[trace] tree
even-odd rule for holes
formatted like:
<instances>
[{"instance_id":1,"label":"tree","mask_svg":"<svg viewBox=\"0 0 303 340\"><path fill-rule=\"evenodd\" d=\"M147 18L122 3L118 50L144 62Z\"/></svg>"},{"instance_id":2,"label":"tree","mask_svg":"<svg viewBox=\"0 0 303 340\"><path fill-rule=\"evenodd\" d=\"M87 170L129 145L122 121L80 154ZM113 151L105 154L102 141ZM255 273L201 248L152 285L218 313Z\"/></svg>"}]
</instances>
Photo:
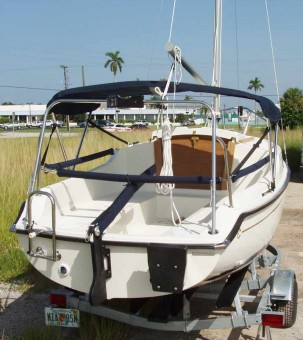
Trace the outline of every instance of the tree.
<instances>
[{"instance_id":1,"label":"tree","mask_svg":"<svg viewBox=\"0 0 303 340\"><path fill-rule=\"evenodd\" d=\"M298 88L288 88L285 92L280 100L283 123L284 127L288 126L291 130L298 125L303 125L303 91Z\"/></svg>"},{"instance_id":2,"label":"tree","mask_svg":"<svg viewBox=\"0 0 303 340\"><path fill-rule=\"evenodd\" d=\"M255 77L255 79L251 80L250 80L248 88L250 90L254 90L255 94L256 94L257 91L261 91L261 88L264 88L264 86L258 78L259 77Z\"/></svg>"},{"instance_id":3,"label":"tree","mask_svg":"<svg viewBox=\"0 0 303 340\"><path fill-rule=\"evenodd\" d=\"M113 72L114 76L114 82L116 82L116 74L118 70L118 68L121 73L122 71L122 64L124 64L124 60L119 56L120 52L121 51L118 51L114 52L107 52L105 55L111 59L107 60L104 66L106 69L109 65L110 67L111 72Z\"/></svg>"},{"instance_id":4,"label":"tree","mask_svg":"<svg viewBox=\"0 0 303 340\"><path fill-rule=\"evenodd\" d=\"M184 101L191 101L192 99L193 98L189 95L186 95L184 99Z\"/></svg>"},{"instance_id":5,"label":"tree","mask_svg":"<svg viewBox=\"0 0 303 340\"><path fill-rule=\"evenodd\" d=\"M259 77L255 77L255 79L251 80L250 80L248 88L250 90L254 90L254 91L256 95L257 91L261 91L262 88L264 88L264 86L258 78ZM255 114L255 125L257 125L257 114L256 116L257 111L256 102L255 103L255 109L254 107Z\"/></svg>"}]
</instances>

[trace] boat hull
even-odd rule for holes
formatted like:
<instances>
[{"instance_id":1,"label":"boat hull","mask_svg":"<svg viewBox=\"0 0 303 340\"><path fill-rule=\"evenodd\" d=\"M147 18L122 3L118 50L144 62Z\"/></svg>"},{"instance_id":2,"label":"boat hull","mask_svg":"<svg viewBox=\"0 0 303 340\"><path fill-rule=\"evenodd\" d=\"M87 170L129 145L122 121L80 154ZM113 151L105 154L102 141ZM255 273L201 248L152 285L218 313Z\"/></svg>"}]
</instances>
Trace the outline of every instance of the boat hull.
<instances>
[{"instance_id":1,"label":"boat hull","mask_svg":"<svg viewBox=\"0 0 303 340\"><path fill-rule=\"evenodd\" d=\"M182 290L186 290L221 278L248 265L258 253L264 249L271 240L279 223L283 207L283 193L270 203L253 211L240 215L234 227L226 240L225 244L215 245L198 244L184 245L186 249L186 262ZM153 297L167 294L172 292L161 291L161 286L157 291L151 282L151 274L149 264L148 245L131 243L120 244L106 240L103 245L109 252L109 259L104 260L105 269L111 273L106 281L106 293L107 299L118 298L128 298ZM56 244L57 251L60 255L60 260L52 261L27 255L29 260L36 269L51 280L74 290L89 294L94 278L91 243L75 239L62 238L58 237ZM37 236L33 240L33 249L42 249L44 255L50 255L52 251L52 238ZM28 251L28 235L24 233L18 233L20 243L26 255Z\"/></svg>"}]
</instances>

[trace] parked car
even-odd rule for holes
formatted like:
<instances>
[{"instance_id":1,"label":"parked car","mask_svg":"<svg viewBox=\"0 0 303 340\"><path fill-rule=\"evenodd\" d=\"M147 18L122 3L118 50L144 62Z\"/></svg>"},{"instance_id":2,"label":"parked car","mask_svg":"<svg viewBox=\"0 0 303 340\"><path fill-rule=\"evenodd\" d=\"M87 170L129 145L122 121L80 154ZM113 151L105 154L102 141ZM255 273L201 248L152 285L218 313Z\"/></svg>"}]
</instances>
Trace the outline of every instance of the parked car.
<instances>
[{"instance_id":1,"label":"parked car","mask_svg":"<svg viewBox=\"0 0 303 340\"><path fill-rule=\"evenodd\" d=\"M64 126L64 122L60 120L58 120L57 119L56 124L58 127L63 127Z\"/></svg>"},{"instance_id":2,"label":"parked car","mask_svg":"<svg viewBox=\"0 0 303 340\"><path fill-rule=\"evenodd\" d=\"M139 124L134 124L129 128L134 129L148 129L148 126L147 125Z\"/></svg>"},{"instance_id":3,"label":"parked car","mask_svg":"<svg viewBox=\"0 0 303 340\"><path fill-rule=\"evenodd\" d=\"M87 121L83 119L81 119L76 122L77 126L77 127L81 128L83 128L87 125L86 124ZM89 122L88 126L90 127L92 126Z\"/></svg>"},{"instance_id":4,"label":"parked car","mask_svg":"<svg viewBox=\"0 0 303 340\"><path fill-rule=\"evenodd\" d=\"M86 123L86 120L77 120L76 125L77 123L77 126L81 128L85 127Z\"/></svg>"},{"instance_id":5,"label":"parked car","mask_svg":"<svg viewBox=\"0 0 303 340\"><path fill-rule=\"evenodd\" d=\"M28 123L25 125L29 128L38 128L42 126L43 122L41 121L34 121L30 123Z\"/></svg>"},{"instance_id":6,"label":"parked car","mask_svg":"<svg viewBox=\"0 0 303 340\"><path fill-rule=\"evenodd\" d=\"M101 120L97 120L94 122L97 126L102 127L106 127L111 126L114 124L111 121L102 119Z\"/></svg>"},{"instance_id":7,"label":"parked car","mask_svg":"<svg viewBox=\"0 0 303 340\"><path fill-rule=\"evenodd\" d=\"M109 131L113 131L124 132L131 131L131 128L129 127L127 127L122 124L111 124L113 125L104 126L104 129Z\"/></svg>"},{"instance_id":8,"label":"parked car","mask_svg":"<svg viewBox=\"0 0 303 340\"><path fill-rule=\"evenodd\" d=\"M141 125L148 126L149 124L149 122L145 120L139 120L135 122L134 125Z\"/></svg>"},{"instance_id":9,"label":"parked car","mask_svg":"<svg viewBox=\"0 0 303 340\"><path fill-rule=\"evenodd\" d=\"M46 120L45 128L46 127L52 127L54 122L51 120ZM41 126L42 128L42 125Z\"/></svg>"},{"instance_id":10,"label":"parked car","mask_svg":"<svg viewBox=\"0 0 303 340\"><path fill-rule=\"evenodd\" d=\"M1 128L5 130L11 129L15 129L18 130L26 127L26 124L25 123L17 122L11 123L13 122L10 122L2 124L1 123L0 128Z\"/></svg>"},{"instance_id":11,"label":"parked car","mask_svg":"<svg viewBox=\"0 0 303 340\"><path fill-rule=\"evenodd\" d=\"M192 126L196 125L195 122L195 120L191 119L192 120L188 120L182 123L182 126Z\"/></svg>"}]
</instances>

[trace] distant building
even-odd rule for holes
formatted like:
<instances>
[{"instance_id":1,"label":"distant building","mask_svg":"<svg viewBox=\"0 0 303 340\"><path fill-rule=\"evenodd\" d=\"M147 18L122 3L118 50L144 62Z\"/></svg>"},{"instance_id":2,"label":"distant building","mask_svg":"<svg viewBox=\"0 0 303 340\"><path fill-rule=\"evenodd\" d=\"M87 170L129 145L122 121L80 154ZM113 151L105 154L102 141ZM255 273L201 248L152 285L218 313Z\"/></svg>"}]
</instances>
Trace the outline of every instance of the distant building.
<instances>
[{"instance_id":1,"label":"distant building","mask_svg":"<svg viewBox=\"0 0 303 340\"><path fill-rule=\"evenodd\" d=\"M156 121L158 116L158 109L148 109L144 108L140 109L109 109L105 107L100 106L97 110L93 111L92 115L92 119L105 119L115 121L119 120L130 121L136 121L142 119L149 121ZM42 120L46 109L46 105L26 104L24 105L0 105L0 118L8 118L9 120L13 120L28 123L38 120ZM173 119L173 116L177 117L178 114L183 114L187 120L189 118L193 118L196 116L196 112L195 108L187 109L183 106L174 110L170 109L169 114L170 119ZM163 115L166 116L166 111L164 111Z\"/></svg>"},{"instance_id":2,"label":"distant building","mask_svg":"<svg viewBox=\"0 0 303 340\"><path fill-rule=\"evenodd\" d=\"M7 118L11 120L21 121L27 123L37 120L41 120L41 118L45 112L46 108L46 105L26 104L22 105L0 105L0 118Z\"/></svg>"},{"instance_id":3,"label":"distant building","mask_svg":"<svg viewBox=\"0 0 303 340\"><path fill-rule=\"evenodd\" d=\"M145 108L121 109L107 108L105 102L96 110L92 112L92 119L96 120L99 119L111 120L113 122L125 121L134 122L140 120L145 120L149 122L157 122L159 110L155 108ZM14 120L17 122L31 123L31 122L43 120L43 116L46 110L46 105L26 104L24 105L0 105L0 118L7 118L11 121ZM243 113L240 117L235 108L223 110L220 119L220 123L226 125L241 125L243 126L247 124L252 125L263 125L265 124L264 120L254 116L253 112L247 108L243 109ZM171 123L176 119L179 114L183 115L184 120L193 119L195 120L196 124L205 124L209 123L208 115L201 114L198 107L181 105L181 106L174 109L171 107L163 111L163 117L166 117L167 112ZM70 120L72 121L74 117L70 116Z\"/></svg>"}]
</instances>

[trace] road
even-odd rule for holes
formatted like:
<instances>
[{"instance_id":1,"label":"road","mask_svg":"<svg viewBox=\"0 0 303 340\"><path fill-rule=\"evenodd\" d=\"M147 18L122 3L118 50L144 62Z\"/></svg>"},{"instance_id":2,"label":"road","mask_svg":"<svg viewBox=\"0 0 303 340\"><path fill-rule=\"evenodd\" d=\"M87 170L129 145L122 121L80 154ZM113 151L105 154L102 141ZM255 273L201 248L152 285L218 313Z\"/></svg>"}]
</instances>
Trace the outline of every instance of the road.
<instances>
[{"instance_id":1,"label":"road","mask_svg":"<svg viewBox=\"0 0 303 340\"><path fill-rule=\"evenodd\" d=\"M30 138L28 137L34 138L32 137L38 138L40 134L40 129L36 129L36 131L26 132L19 131L19 130L15 132L11 131L0 131L0 138ZM63 136L74 136L78 133L65 131L66 132L60 132L60 135ZM44 135L44 137L49 137L51 132L46 132Z\"/></svg>"}]
</instances>

